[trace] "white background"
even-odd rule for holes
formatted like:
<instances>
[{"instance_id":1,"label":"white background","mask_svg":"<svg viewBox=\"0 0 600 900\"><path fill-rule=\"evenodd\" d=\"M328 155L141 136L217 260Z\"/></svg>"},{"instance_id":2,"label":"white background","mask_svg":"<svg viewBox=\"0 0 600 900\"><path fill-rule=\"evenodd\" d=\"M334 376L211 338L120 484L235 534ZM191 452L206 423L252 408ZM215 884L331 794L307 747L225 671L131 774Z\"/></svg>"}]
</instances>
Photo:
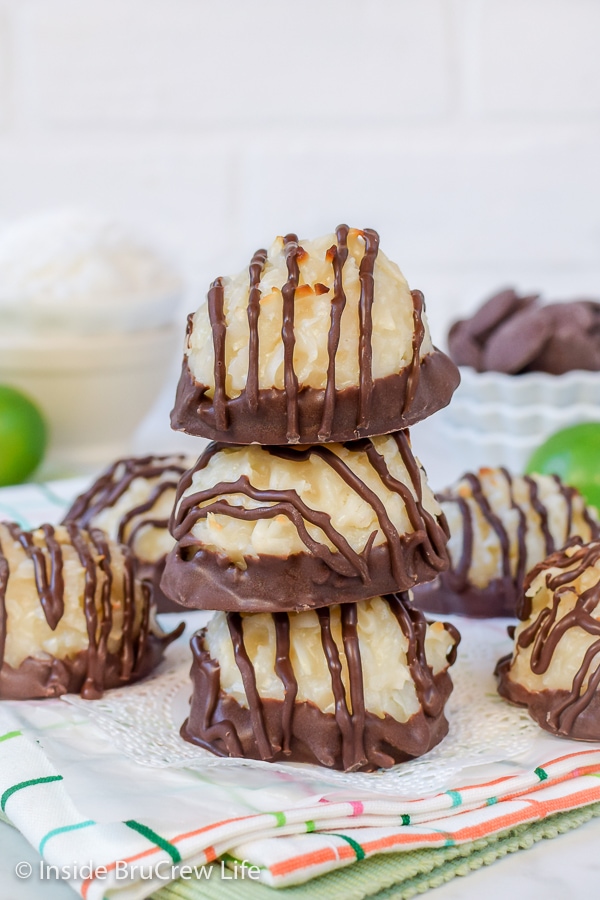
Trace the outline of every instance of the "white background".
<instances>
[{"instance_id":1,"label":"white background","mask_svg":"<svg viewBox=\"0 0 600 900\"><path fill-rule=\"evenodd\" d=\"M332 230L340 221L379 229L384 251L398 261L412 285L425 291L434 337L442 344L448 321L503 283L542 290L550 300L600 294L600 3L596 0L311 0L295 3L273 0L0 0L0 222L43 208L78 204L109 212L154 234L181 264L196 294L186 302L192 307L211 278L243 268L253 250L290 229L306 237Z\"/></svg>"}]
</instances>

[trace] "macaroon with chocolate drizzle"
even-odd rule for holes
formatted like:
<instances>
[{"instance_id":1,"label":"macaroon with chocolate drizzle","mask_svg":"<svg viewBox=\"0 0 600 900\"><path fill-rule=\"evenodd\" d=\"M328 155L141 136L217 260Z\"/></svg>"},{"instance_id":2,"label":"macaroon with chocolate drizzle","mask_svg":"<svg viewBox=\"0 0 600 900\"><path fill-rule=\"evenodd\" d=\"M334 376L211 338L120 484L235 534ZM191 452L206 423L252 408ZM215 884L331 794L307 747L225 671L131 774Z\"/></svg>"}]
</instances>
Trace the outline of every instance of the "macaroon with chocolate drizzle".
<instances>
[{"instance_id":1,"label":"macaroon with chocolate drizzle","mask_svg":"<svg viewBox=\"0 0 600 900\"><path fill-rule=\"evenodd\" d=\"M277 239L270 251L257 250L246 274L233 279L217 278L210 287L206 305L189 317L182 370L171 420L173 428L215 440L236 443L285 444L345 441L406 428L446 406L459 382L458 370L448 357L431 344L421 292L410 291L399 269L379 251L379 235L372 229L357 230L341 224L334 235L300 243L294 233Z\"/></svg>"},{"instance_id":2,"label":"macaroon with chocolate drizzle","mask_svg":"<svg viewBox=\"0 0 600 900\"><path fill-rule=\"evenodd\" d=\"M167 553L173 548L174 541L167 530L173 507L177 485L182 475L193 463L194 459L180 455L149 455L120 459L108 467L85 492L77 497L63 519L63 523L74 522L85 528L98 528L105 531L113 540L128 545L134 556L136 576L148 582L152 590L151 599L156 604L158 612L180 611L180 607L168 599L159 587Z\"/></svg>"},{"instance_id":3,"label":"macaroon with chocolate drizzle","mask_svg":"<svg viewBox=\"0 0 600 900\"><path fill-rule=\"evenodd\" d=\"M116 687L142 678L158 664L167 645L182 633L183 625L169 635L162 633L154 621L148 586L135 580L133 556L127 547L114 543L99 529L85 530L72 523L62 526L43 525L30 533L13 523L0 523L0 699L28 699L59 696L67 692L80 692L85 699L98 699L106 688Z\"/></svg>"},{"instance_id":4,"label":"macaroon with chocolate drizzle","mask_svg":"<svg viewBox=\"0 0 600 900\"><path fill-rule=\"evenodd\" d=\"M302 613L252 614L218 613L207 628L192 637L194 689L189 717L181 728L184 738L222 756L307 762L348 771L370 771L420 756L438 743L448 731L443 707L453 687L446 670L454 661L460 636L451 624L427 624L423 615L412 607L407 596L392 594L360 603L348 603Z\"/></svg>"},{"instance_id":5,"label":"macaroon with chocolate drizzle","mask_svg":"<svg viewBox=\"0 0 600 900\"><path fill-rule=\"evenodd\" d=\"M161 586L166 594L184 607L263 612L321 607L339 603L339 596L356 601L396 590L405 590L447 568L447 530L445 520L412 453L407 432L397 432L391 435L326 446L294 447L241 447L212 443L180 482L170 530L178 543L168 556Z\"/></svg>"},{"instance_id":6,"label":"macaroon with chocolate drizzle","mask_svg":"<svg viewBox=\"0 0 600 900\"><path fill-rule=\"evenodd\" d=\"M452 486L437 496L450 530L449 544L450 568L431 583L417 586L414 592L415 602L420 609L438 614L462 614L476 617L515 616L516 603L521 595L526 572L576 534L586 541L598 538L600 532L595 510L586 507L584 499L575 488L566 485L555 475L512 476L505 468L485 468L476 473L467 473Z\"/></svg>"},{"instance_id":7,"label":"macaroon with chocolate drizzle","mask_svg":"<svg viewBox=\"0 0 600 900\"><path fill-rule=\"evenodd\" d=\"M517 612L521 621L514 633L514 653L499 661L496 671L499 680L498 691L503 697L516 704L526 706L533 719L544 729L558 736L581 740L600 741L600 541L583 544L574 537L562 550L556 552L533 568L527 577Z\"/></svg>"}]
</instances>

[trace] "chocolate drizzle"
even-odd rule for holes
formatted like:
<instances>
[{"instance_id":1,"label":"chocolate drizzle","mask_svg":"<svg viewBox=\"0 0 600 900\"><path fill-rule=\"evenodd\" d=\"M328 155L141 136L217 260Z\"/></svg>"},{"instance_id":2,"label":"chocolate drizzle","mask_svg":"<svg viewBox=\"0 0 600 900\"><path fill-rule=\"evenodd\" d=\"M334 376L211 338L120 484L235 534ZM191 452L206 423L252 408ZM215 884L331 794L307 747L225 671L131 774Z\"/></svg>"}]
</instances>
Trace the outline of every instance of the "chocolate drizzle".
<instances>
[{"instance_id":1,"label":"chocolate drizzle","mask_svg":"<svg viewBox=\"0 0 600 900\"><path fill-rule=\"evenodd\" d=\"M328 512L309 507L294 489L267 490L254 487L245 474L230 482L221 482L207 489L190 491L194 474L205 468L217 453L233 449L231 445L211 444L179 484L170 532L179 543L168 558L163 590L179 601L194 606L197 600L196 594L209 574L206 565L196 578L196 589L178 591L176 569L195 563L195 556L204 550L191 532L197 523L211 514L223 515L246 521L270 519L283 515L293 523L305 548L305 554L343 579L360 579L362 598L378 592L373 586L381 571L382 561L374 544L378 530L370 533L361 552L354 550L342 533L335 528ZM352 491L373 510L385 539L390 571L385 586L404 590L421 580L445 569L447 565L446 545L448 528L442 516L438 521L423 506L420 470L412 454L407 435L402 432L392 435L407 470L413 489L392 476L387 461L368 438L344 444L351 453L364 454L384 486L401 497L414 531L400 535L382 500L351 468L351 460L345 461L328 447L319 445L301 448L269 447L260 451L294 463L317 457L335 472ZM230 604L235 602L234 593L239 593L239 606L219 606L218 590L228 591L222 579L216 593L211 586L205 601L216 603L217 608L246 609L245 599L238 589L231 589ZM241 494L261 504L253 508L229 501L227 497ZM334 549L310 535L306 522L320 528ZM307 606L331 605L331 593L326 589L330 598L322 603L311 602L310 589ZM307 598L289 591L291 602L303 603ZM286 558L287 572L299 590L300 585ZM252 572L252 560L248 559L245 574ZM254 584L254 596L257 601L260 594ZM315 573L316 581L328 580Z\"/></svg>"},{"instance_id":2,"label":"chocolate drizzle","mask_svg":"<svg viewBox=\"0 0 600 900\"><path fill-rule=\"evenodd\" d=\"M343 646L349 673L351 711L350 717L349 754L342 742L343 756L342 761L346 768L358 769L362 767L368 762L368 758L365 745L365 724L366 714L364 694L363 674L358 631L358 609L356 604L343 604L340 608ZM344 756L348 758L350 766L346 766ZM323 611L318 611L319 617L323 616ZM345 702L346 711L349 708ZM343 735L342 729L340 725L340 731ZM329 616L330 611L326 609Z\"/></svg>"},{"instance_id":3,"label":"chocolate drizzle","mask_svg":"<svg viewBox=\"0 0 600 900\"><path fill-rule=\"evenodd\" d=\"M87 529L99 514L105 510L114 506L130 487L134 479L160 479L153 487L147 500L130 508L121 517L115 539L121 543L126 543L133 550L140 529L150 527L167 530L169 522L168 518L151 518L144 515L154 508L161 496L169 490L175 490L181 477L187 469L184 456L149 456L118 459L99 477L87 491L78 496L64 518L63 523L74 522ZM145 518L126 534L129 524L141 515Z\"/></svg>"},{"instance_id":4,"label":"chocolate drizzle","mask_svg":"<svg viewBox=\"0 0 600 900\"><path fill-rule=\"evenodd\" d=\"M129 489L135 479L156 480L146 501L132 504L122 513L113 536L119 543L126 543L134 554L137 577L149 583L152 590L152 598L160 612L179 610L160 590L159 584L164 566L164 556L157 560L141 558L135 551L139 533L151 528L166 532L170 519L156 515L153 511L163 495L170 491L174 493L180 478L188 467L186 457L182 455L147 456L119 459L100 475L87 491L78 496L64 517L63 524L74 522L85 529L94 526L96 518L105 510L115 506Z\"/></svg>"},{"instance_id":5,"label":"chocolate drizzle","mask_svg":"<svg viewBox=\"0 0 600 900\"><path fill-rule=\"evenodd\" d=\"M349 226L339 225L336 231L337 244L328 249L326 257L333 270L333 288L327 344L328 362L325 389L300 386L294 365L295 335L295 306L301 279L301 265L305 253L294 233L285 236L283 245L288 277L282 288L282 336L284 371L284 390L259 387L260 352L258 326L261 296L260 286L267 257L265 249L257 250L250 263L247 311L249 327L248 366L245 388L238 397L228 397L226 389L226 365L227 322L224 307L224 282L220 278L213 282L208 293L208 311L212 330L214 361L214 388L194 382L185 357L172 418L172 427L210 438L238 443L286 444L347 440L407 427L447 404L459 380L458 371L448 358L436 350L421 359L421 347L425 335L423 294L412 291L413 314L412 359L400 373L373 380L372 312L375 299L375 267L379 246L379 235L371 228L355 233L362 237L365 247L359 266L360 295L359 306L358 385L338 390L336 386L336 358L340 342L341 322L347 300L343 284L343 271L348 255ZM329 293L329 287L318 283L300 287L320 294ZM188 319L188 343L195 319L191 315ZM430 358L436 363L425 367L423 363Z\"/></svg>"},{"instance_id":6,"label":"chocolate drizzle","mask_svg":"<svg viewBox=\"0 0 600 900\"><path fill-rule=\"evenodd\" d=\"M451 686L446 672L434 677L425 657L426 622L422 614L411 608L406 594L384 596L394 613L399 628L407 640L407 661L414 683L421 710L405 723L398 723L387 715L382 718L365 709L364 680L358 631L358 609L355 603L340 604L341 633L347 672L347 689L342 676L343 666L339 648L332 634L330 608L318 609L322 646L329 673L334 701L334 714L324 713L309 701L297 702L298 683L290 660L290 621L287 613L275 613L276 643L276 672L284 687L284 701L276 701L259 696L255 671L244 644L243 617L236 612L227 615L236 664L241 674L248 707L242 707L221 691L219 663L209 656L204 643L204 631L191 638L194 657L192 675L196 684L190 717L182 727L182 736L220 755L239 756L269 760L281 758L315 762L350 771L386 767L424 752L440 740L448 729L442 712ZM449 663L453 662L460 637L454 626L445 624L455 642L449 654ZM226 710L233 714L221 721Z\"/></svg>"},{"instance_id":7,"label":"chocolate drizzle","mask_svg":"<svg viewBox=\"0 0 600 900\"><path fill-rule=\"evenodd\" d=\"M149 588L144 584L140 585L138 599L133 574L133 558L127 547L122 547L123 561L122 607L123 618L119 649L116 655L108 653L108 640L113 626L112 587L114 577L111 545L102 531L95 529L88 531L68 522L66 531L85 574L83 592L83 608L88 638L88 648L71 660L27 659L15 670L5 662L5 650L9 624L6 602L10 572L8 558L0 544L0 695L5 697L42 696L56 696L68 690L80 690L85 699L95 699L101 696L104 688L140 677L157 661L164 646L181 633L181 629L169 636L161 636L159 648L156 635L149 643ZM3 527L13 541L20 546L33 565L35 586L48 626L55 631L64 614L63 541L57 539L55 529L49 525L44 525L34 533L25 532L15 523L3 523ZM140 629L134 629L135 610L142 604ZM97 595L99 572L103 574L99 608ZM49 672L49 680L44 681L44 672Z\"/></svg>"},{"instance_id":8,"label":"chocolate drizzle","mask_svg":"<svg viewBox=\"0 0 600 900\"><path fill-rule=\"evenodd\" d=\"M424 299L423 294L419 291L411 291L413 303L413 327L412 348L413 352L407 382L403 411L409 410L415 401L417 393L421 371L420 360L421 347L425 336L425 329L423 321L424 305Z\"/></svg>"},{"instance_id":9,"label":"chocolate drizzle","mask_svg":"<svg viewBox=\"0 0 600 900\"><path fill-rule=\"evenodd\" d=\"M213 335L214 359L214 399L215 421L217 428L225 431L228 425L226 383L226 322L224 312L224 288L222 278L217 278L211 285L207 296L209 316Z\"/></svg>"},{"instance_id":10,"label":"chocolate drizzle","mask_svg":"<svg viewBox=\"0 0 600 900\"><path fill-rule=\"evenodd\" d=\"M539 498L538 487L537 482L531 476L525 475L524 479L529 488L530 502L533 509L538 516L540 528L544 538L545 544L545 555L547 556L555 550L554 541L548 526L548 512L547 507L543 504ZM569 504L568 511L569 520L568 522L567 535L570 531L572 512L572 504ZM560 479L556 479L557 486L561 487Z\"/></svg>"},{"instance_id":11,"label":"chocolate drizzle","mask_svg":"<svg viewBox=\"0 0 600 900\"><path fill-rule=\"evenodd\" d=\"M374 297L374 269L379 247L379 236L373 229L365 229L363 233L365 244L365 252L359 267L359 275L361 287L359 305L360 330L359 337L359 399L357 429L363 433L368 429L373 386L372 365L372 309Z\"/></svg>"},{"instance_id":12,"label":"chocolate drizzle","mask_svg":"<svg viewBox=\"0 0 600 900\"><path fill-rule=\"evenodd\" d=\"M349 708L342 676L342 664L338 648L331 631L331 613L329 608L321 608L316 610L320 624L322 645L330 675L335 707L335 719L341 736L342 754L342 765L345 770L353 770L358 768L366 762L365 758L355 759L355 749L356 737L353 726L355 717L351 715ZM347 626L347 621L342 615L342 632L344 644L348 641ZM357 711L364 724L364 701L362 705ZM357 674L352 670L350 679ZM359 735L362 744L364 735ZM360 656L354 662L360 663Z\"/></svg>"},{"instance_id":13,"label":"chocolate drizzle","mask_svg":"<svg viewBox=\"0 0 600 900\"><path fill-rule=\"evenodd\" d=\"M88 667L81 693L86 699L94 699L102 695L102 662L106 657L108 636L112 626L112 609L110 601L112 574L109 563L110 559L110 552L100 532L89 535L97 552L101 554L103 572L108 576L102 586L101 598L102 610L102 624L98 639L98 617L96 607L97 567L87 542L77 527L68 523L67 530L72 544L77 553L81 564L85 571L83 604L88 636Z\"/></svg>"},{"instance_id":14,"label":"chocolate drizzle","mask_svg":"<svg viewBox=\"0 0 600 900\"><path fill-rule=\"evenodd\" d=\"M523 476L522 480L528 489L528 501L532 513L516 501L514 492L515 478L504 468L498 468L498 473L506 482L509 506L517 519L514 560L511 550L511 537L503 519L492 509L482 478L470 472L459 479L458 488L452 488L436 496L441 504L453 503L458 506L462 527L462 546L460 558L434 585L417 586L416 601L421 608L433 612L446 614L456 612L477 616L513 616L521 594L526 572L533 562L528 558L527 537L529 529L537 526L542 536L545 556L552 553L570 537L573 529L573 502L578 493L575 489L562 483L558 476L552 476L558 495L562 496L564 503L564 525L557 542L549 529L549 509L539 496L538 482L530 476ZM496 535L500 552L500 568L487 585L479 588L471 582L471 568L474 563L474 531L477 526L474 511L466 496L460 494L460 483L466 481L470 489L468 497ZM585 525L587 533L582 538L596 539L600 534L600 528L582 501L578 513Z\"/></svg>"},{"instance_id":15,"label":"chocolate drizzle","mask_svg":"<svg viewBox=\"0 0 600 900\"><path fill-rule=\"evenodd\" d=\"M347 225L339 225L336 234L338 244L331 247L326 258L332 262L334 277L334 294L331 302L330 325L327 342L328 352L328 361L327 378L321 423L318 435L319 441L326 441L330 440L335 405L336 385L336 375L335 371L336 357L340 338L342 314L346 305L346 297L343 285L342 271L348 255L347 239L349 230Z\"/></svg>"},{"instance_id":16,"label":"chocolate drizzle","mask_svg":"<svg viewBox=\"0 0 600 900\"><path fill-rule=\"evenodd\" d=\"M499 689L502 695L516 702L531 706L532 714L543 728L558 735L591 740L600 740L600 727L597 690L600 683L600 666L597 658L600 651L600 622L595 615L600 599L600 576L597 572L597 581L579 595L575 586L576 580L600 561L600 541L581 546L579 538L573 538L563 549L552 554L530 572L525 582L525 593L529 590L537 577L546 571L545 586L552 596L550 600L539 612L532 622L521 630L517 637L515 650L531 648L530 665L533 674L541 676L548 672L558 647L572 629L581 630L595 638L584 654L581 664L569 689L530 691L510 678L510 658L501 661L498 668L501 678ZM525 594L518 610L519 618L525 621L532 615L532 599ZM593 705L594 711L591 716L588 711Z\"/></svg>"},{"instance_id":17,"label":"chocolate drizzle","mask_svg":"<svg viewBox=\"0 0 600 900\"><path fill-rule=\"evenodd\" d=\"M254 254L249 267L249 294L247 311L249 327L249 358L246 390L250 410L255 413L258 408L259 382L259 341L258 322L260 314L260 301L261 297L259 285L267 256L267 250L261 249Z\"/></svg>"},{"instance_id":18,"label":"chocolate drizzle","mask_svg":"<svg viewBox=\"0 0 600 900\"><path fill-rule=\"evenodd\" d=\"M290 658L290 626L288 613L282 612L275 612L273 616L276 634L276 649L275 672L282 682L284 689L284 701L281 713L281 720L283 740L281 748L284 755L288 757L291 753L292 737L292 722L295 702L298 690L298 685Z\"/></svg>"},{"instance_id":19,"label":"chocolate drizzle","mask_svg":"<svg viewBox=\"0 0 600 900\"><path fill-rule=\"evenodd\" d=\"M41 526L50 560L50 577L48 577L46 566L46 559L41 548L35 545L31 533L22 531L16 523L6 523L7 528L13 540L21 545L27 557L33 564L35 581L40 601L47 623L51 629L55 630L64 612L64 602L63 598L64 586L62 571L63 563L61 548L54 537L54 528L50 525ZM3 659L3 647L0 655Z\"/></svg>"},{"instance_id":20,"label":"chocolate drizzle","mask_svg":"<svg viewBox=\"0 0 600 900\"><path fill-rule=\"evenodd\" d=\"M484 492L481 480L474 474L468 473L463 477L471 487L472 498L479 508L483 516L496 534L500 546L501 556L501 577L507 578L511 578L510 541L510 537L501 519L494 513L488 500Z\"/></svg>"},{"instance_id":21,"label":"chocolate drizzle","mask_svg":"<svg viewBox=\"0 0 600 900\"><path fill-rule=\"evenodd\" d=\"M268 759L272 754L272 749L267 735L263 718L261 704L256 682L256 674L245 647L243 638L242 619L240 613L230 613L227 617L228 625L232 642L236 663L241 674L245 693L248 701L251 714L253 731L256 737L257 745L262 759Z\"/></svg>"},{"instance_id":22,"label":"chocolate drizzle","mask_svg":"<svg viewBox=\"0 0 600 900\"><path fill-rule=\"evenodd\" d=\"M287 429L286 437L289 442L297 443L299 439L298 381L293 361L295 343L294 324L294 315L295 297L299 281L299 271L298 260L300 252L297 235L289 233L284 239L284 249L288 273L288 278L282 289L283 309L282 339L284 350L284 381L286 397Z\"/></svg>"},{"instance_id":23,"label":"chocolate drizzle","mask_svg":"<svg viewBox=\"0 0 600 900\"><path fill-rule=\"evenodd\" d=\"M433 717L439 715L443 709L443 703L436 688L432 671L427 664L424 651L427 623L422 613L415 609L406 598L398 595L392 595L387 598L401 630L408 641L407 660L421 706L426 713ZM460 638L459 632L449 622L443 625L455 639L455 643L450 652L448 659L449 666L453 664L456 658L456 651Z\"/></svg>"}]
</instances>

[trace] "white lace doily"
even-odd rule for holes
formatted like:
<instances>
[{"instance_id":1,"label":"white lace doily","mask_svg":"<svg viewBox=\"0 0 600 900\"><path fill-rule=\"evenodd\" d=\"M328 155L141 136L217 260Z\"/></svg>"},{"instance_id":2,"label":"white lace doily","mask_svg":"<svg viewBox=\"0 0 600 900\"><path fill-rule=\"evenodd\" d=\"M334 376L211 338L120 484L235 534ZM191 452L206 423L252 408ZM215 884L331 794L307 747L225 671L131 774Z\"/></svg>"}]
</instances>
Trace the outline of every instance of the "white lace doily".
<instances>
[{"instance_id":1,"label":"white lace doily","mask_svg":"<svg viewBox=\"0 0 600 900\"><path fill-rule=\"evenodd\" d=\"M493 763L519 756L530 749L540 731L524 710L508 705L497 695L493 670L498 658L511 650L505 625L497 621L477 622L456 619L462 638L457 661L452 670L454 689L446 708L450 733L438 746L421 758L375 773L344 773L306 764L274 763L216 757L209 752L184 741L179 734L179 729L187 714L191 685L189 678L191 658L187 637L169 648L166 659L153 677L140 684L110 691L99 701L85 701L73 694L63 698L91 717L125 755L145 766L206 769L248 767L282 771L329 785L388 794L421 795L441 790L453 783L458 772L470 766Z\"/></svg>"}]
</instances>

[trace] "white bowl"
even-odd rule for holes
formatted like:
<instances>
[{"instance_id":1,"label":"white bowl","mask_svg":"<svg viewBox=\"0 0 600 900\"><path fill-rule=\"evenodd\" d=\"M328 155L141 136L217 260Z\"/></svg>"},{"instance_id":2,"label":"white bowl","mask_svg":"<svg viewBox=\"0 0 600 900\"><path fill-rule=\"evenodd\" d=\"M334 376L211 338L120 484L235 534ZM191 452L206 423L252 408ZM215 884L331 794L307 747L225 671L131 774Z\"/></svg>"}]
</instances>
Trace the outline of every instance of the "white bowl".
<instances>
[{"instance_id":1,"label":"white bowl","mask_svg":"<svg viewBox=\"0 0 600 900\"><path fill-rule=\"evenodd\" d=\"M485 434L494 433L518 437L530 436L539 439L540 435L548 435L558 430L580 422L600 421L600 405L576 404L565 407L554 407L547 404L535 406L512 406L507 404L495 403L484 404L473 401L462 402L460 398L452 401L446 420L456 428L463 428Z\"/></svg>"},{"instance_id":2,"label":"white bowl","mask_svg":"<svg viewBox=\"0 0 600 900\"><path fill-rule=\"evenodd\" d=\"M457 473L455 477L467 471L475 471L481 467L494 467L503 466L513 473L519 474L523 472L530 456L543 440L551 434L517 436L495 431L488 433L462 427L456 427L445 421L437 422L437 433L440 444L444 446L446 453L460 463L454 466Z\"/></svg>"},{"instance_id":3,"label":"white bowl","mask_svg":"<svg viewBox=\"0 0 600 900\"><path fill-rule=\"evenodd\" d=\"M22 390L37 402L49 425L50 439L44 470L46 474L85 471L102 465L127 452L134 432L153 405L163 385L181 338L181 327L169 326L126 334L110 334L93 336L37 337L26 338L0 336L0 381Z\"/></svg>"},{"instance_id":4,"label":"white bowl","mask_svg":"<svg viewBox=\"0 0 600 900\"><path fill-rule=\"evenodd\" d=\"M469 367L460 367L461 383L454 396L456 400L475 402L487 405L500 403L515 408L526 406L564 408L574 405L598 405L600 401L600 373L580 370L569 372L563 375L552 375L540 372L534 372L516 376L495 372L487 372L479 373Z\"/></svg>"},{"instance_id":5,"label":"white bowl","mask_svg":"<svg viewBox=\"0 0 600 900\"><path fill-rule=\"evenodd\" d=\"M537 447L554 432L578 423L600 421L600 372L575 371L558 376L540 373L512 376L494 372L477 373L474 369L461 367L461 383L448 407L436 416L439 432L452 449L453 454L460 457L464 471L482 466L505 466L514 472L522 472L530 456Z\"/></svg>"}]
</instances>

